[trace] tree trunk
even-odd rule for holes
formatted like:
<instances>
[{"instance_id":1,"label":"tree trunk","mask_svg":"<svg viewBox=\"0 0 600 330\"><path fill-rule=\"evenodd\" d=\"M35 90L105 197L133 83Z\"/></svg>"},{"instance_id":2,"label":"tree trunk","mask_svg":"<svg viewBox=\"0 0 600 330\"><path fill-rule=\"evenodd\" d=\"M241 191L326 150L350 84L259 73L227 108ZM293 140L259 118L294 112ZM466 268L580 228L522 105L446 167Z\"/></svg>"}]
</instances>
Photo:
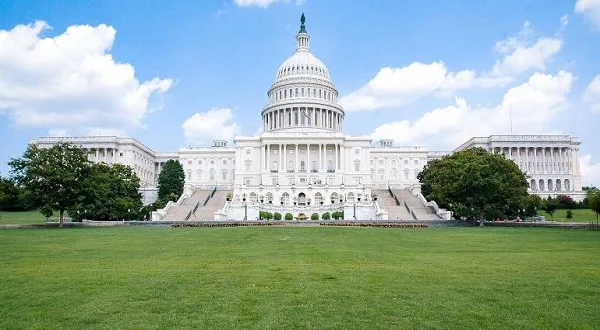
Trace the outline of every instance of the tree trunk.
<instances>
[{"instance_id":1,"label":"tree trunk","mask_svg":"<svg viewBox=\"0 0 600 330\"><path fill-rule=\"evenodd\" d=\"M59 227L63 228L63 220L64 210L59 210Z\"/></svg>"},{"instance_id":2,"label":"tree trunk","mask_svg":"<svg viewBox=\"0 0 600 330\"><path fill-rule=\"evenodd\" d=\"M480 226L484 226L484 213L480 213L479 224Z\"/></svg>"}]
</instances>

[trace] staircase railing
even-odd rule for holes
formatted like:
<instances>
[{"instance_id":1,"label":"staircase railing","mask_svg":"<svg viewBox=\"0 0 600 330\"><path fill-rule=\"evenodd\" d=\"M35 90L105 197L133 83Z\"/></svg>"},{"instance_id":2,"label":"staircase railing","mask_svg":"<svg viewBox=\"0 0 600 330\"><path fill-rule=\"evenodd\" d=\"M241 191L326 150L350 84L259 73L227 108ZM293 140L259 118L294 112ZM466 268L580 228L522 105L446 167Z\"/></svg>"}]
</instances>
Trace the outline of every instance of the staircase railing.
<instances>
[{"instance_id":1,"label":"staircase railing","mask_svg":"<svg viewBox=\"0 0 600 330\"><path fill-rule=\"evenodd\" d=\"M395 201L397 206L401 205L400 201L393 191L392 191L390 187L388 185L388 190L391 196Z\"/></svg>"}]
</instances>

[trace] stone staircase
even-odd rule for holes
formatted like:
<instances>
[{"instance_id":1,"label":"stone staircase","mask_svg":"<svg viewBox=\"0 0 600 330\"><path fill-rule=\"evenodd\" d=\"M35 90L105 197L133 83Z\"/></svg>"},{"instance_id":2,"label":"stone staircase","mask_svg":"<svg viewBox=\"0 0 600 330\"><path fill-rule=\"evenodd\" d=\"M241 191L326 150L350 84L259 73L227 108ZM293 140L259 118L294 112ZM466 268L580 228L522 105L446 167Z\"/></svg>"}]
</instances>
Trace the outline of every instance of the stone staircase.
<instances>
[{"instance_id":1,"label":"stone staircase","mask_svg":"<svg viewBox=\"0 0 600 330\"><path fill-rule=\"evenodd\" d=\"M231 193L231 191L223 190L217 190L211 199L210 198L205 206L200 205L194 214L190 218L190 220L214 220L214 213L218 211L224 207L226 200L227 193Z\"/></svg>"},{"instance_id":2,"label":"stone staircase","mask_svg":"<svg viewBox=\"0 0 600 330\"><path fill-rule=\"evenodd\" d=\"M403 204L405 201L409 208L415 215L418 220L440 220L440 218L431 207L424 205L418 197L412 194L409 190L405 189L395 190L394 192L402 204ZM413 219L411 215L409 219Z\"/></svg>"},{"instance_id":3,"label":"stone staircase","mask_svg":"<svg viewBox=\"0 0 600 330\"><path fill-rule=\"evenodd\" d=\"M395 200L390 194L388 190L377 190L376 193L378 197L378 203L380 208L388 212L388 220L414 220L403 204L397 205Z\"/></svg>"},{"instance_id":4,"label":"stone staircase","mask_svg":"<svg viewBox=\"0 0 600 330\"><path fill-rule=\"evenodd\" d=\"M213 190L196 190L191 196L183 200L183 202L179 205L172 205L164 216L162 220L184 220L190 211L195 207L196 203L200 202L202 204L207 197Z\"/></svg>"}]
</instances>

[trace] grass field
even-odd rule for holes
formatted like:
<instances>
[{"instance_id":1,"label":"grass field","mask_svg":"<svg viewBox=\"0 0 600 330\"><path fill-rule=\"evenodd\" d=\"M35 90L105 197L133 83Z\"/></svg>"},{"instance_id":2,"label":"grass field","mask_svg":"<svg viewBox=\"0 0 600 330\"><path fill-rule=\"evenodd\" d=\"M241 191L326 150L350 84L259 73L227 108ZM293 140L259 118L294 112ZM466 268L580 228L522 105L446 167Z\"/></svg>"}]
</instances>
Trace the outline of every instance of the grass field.
<instances>
[{"instance_id":1,"label":"grass field","mask_svg":"<svg viewBox=\"0 0 600 330\"><path fill-rule=\"evenodd\" d=\"M575 209L571 210L573 213L573 218L569 220L566 218L566 214L567 210L565 209L559 209L554 213L553 220L555 221L578 222L589 222L593 220L596 221L596 216L594 212L590 209ZM538 215L543 216L548 220L552 220L550 215L541 210L538 210Z\"/></svg>"},{"instance_id":2,"label":"grass field","mask_svg":"<svg viewBox=\"0 0 600 330\"><path fill-rule=\"evenodd\" d=\"M35 224L44 223L47 221L42 214L37 210L33 210L29 211L24 211L14 212L0 211L0 224ZM58 216L57 212L53 217L54 218Z\"/></svg>"},{"instance_id":3,"label":"grass field","mask_svg":"<svg viewBox=\"0 0 600 330\"><path fill-rule=\"evenodd\" d=\"M0 230L0 328L49 328L53 329L112 328L307 329L471 328L503 329L564 328L592 329L600 325L600 231L566 230L535 228L449 228L427 229L341 228L148 228L122 228Z\"/></svg>"}]
</instances>

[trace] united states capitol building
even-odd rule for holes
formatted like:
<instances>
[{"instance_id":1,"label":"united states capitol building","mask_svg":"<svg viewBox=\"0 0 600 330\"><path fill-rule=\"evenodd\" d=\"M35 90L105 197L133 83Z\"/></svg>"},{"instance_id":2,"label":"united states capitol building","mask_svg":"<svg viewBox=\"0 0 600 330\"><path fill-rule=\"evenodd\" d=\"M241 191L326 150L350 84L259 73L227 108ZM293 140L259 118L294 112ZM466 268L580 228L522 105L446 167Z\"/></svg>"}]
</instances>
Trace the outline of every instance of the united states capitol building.
<instances>
[{"instance_id":1,"label":"united states capitol building","mask_svg":"<svg viewBox=\"0 0 600 330\"><path fill-rule=\"evenodd\" d=\"M371 137L346 134L344 128L345 112L338 102L338 92L325 65L309 49L310 38L303 19L296 37L297 45L294 53L282 63L276 73L274 82L267 92L268 102L261 112L262 133L255 136L236 136L231 146L227 141L215 140L211 147L183 148L176 152L162 153L154 151L136 139L105 136L65 137L41 137L31 142L41 146L49 146L59 142L69 142L87 149L93 162L119 163L131 166L141 180L141 191L147 204L156 200L156 187L158 175L167 159L176 159L183 165L186 179L184 193L178 201L155 213L153 219L176 220L190 219L241 220L257 220L260 211L291 213L296 217L343 211L345 219L399 219L410 220L449 219L450 212L439 208L434 201L426 201L421 194L417 175L429 161L442 157L454 151L431 151L421 146L395 146L393 140L373 141ZM515 162L527 176L530 192L542 196L570 195L576 200L583 199L578 151L580 142L577 138L566 135L493 135L486 137L475 137L453 150L458 151L473 147L482 147L492 153L502 153ZM389 189L402 201L400 206L391 197Z\"/></svg>"}]
</instances>

